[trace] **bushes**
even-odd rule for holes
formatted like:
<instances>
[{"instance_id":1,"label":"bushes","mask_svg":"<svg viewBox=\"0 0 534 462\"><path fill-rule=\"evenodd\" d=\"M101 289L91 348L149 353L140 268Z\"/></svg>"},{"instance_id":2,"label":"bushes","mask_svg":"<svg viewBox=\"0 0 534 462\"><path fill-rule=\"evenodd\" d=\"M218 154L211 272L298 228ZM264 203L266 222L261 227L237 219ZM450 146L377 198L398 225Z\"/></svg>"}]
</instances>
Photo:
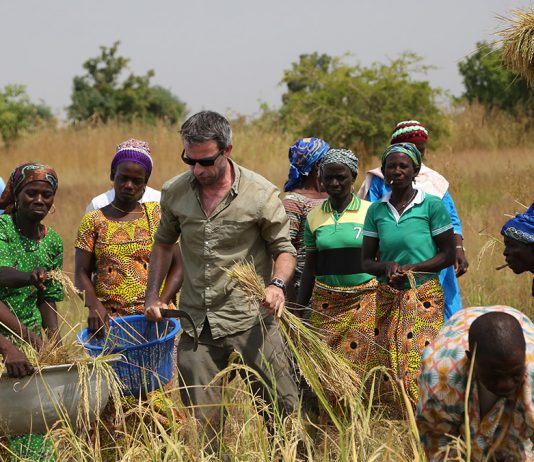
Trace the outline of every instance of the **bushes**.
<instances>
[{"instance_id":1,"label":"bushes","mask_svg":"<svg viewBox=\"0 0 534 462\"><path fill-rule=\"evenodd\" d=\"M172 124L176 123L184 116L187 106L168 90L158 86L152 86L150 80L155 74L153 70L149 70L145 75L139 76L130 73L125 79L121 80L122 75L128 68L129 59L119 56L117 53L120 42L115 42L110 48L102 47L100 56L88 60L83 64L86 74L82 76L74 76L73 83L72 102L68 109L69 118L75 122L90 120L104 122L116 119L130 122L134 120L151 123L157 120L163 120Z\"/></svg>"},{"instance_id":2,"label":"bushes","mask_svg":"<svg viewBox=\"0 0 534 462\"><path fill-rule=\"evenodd\" d=\"M283 126L297 137L304 136L316 136L324 138L333 146L359 148L369 152L381 151L389 142L390 136L397 122L404 120L417 119L423 121L432 132L434 142L444 134L443 114L436 102L442 91L431 87L427 80L415 80L414 75L425 73L428 69L417 55L406 53L386 64L374 64L369 67L349 64L343 59L315 53L303 56L285 72L282 81L288 87L282 98L283 103L279 113Z\"/></svg>"},{"instance_id":3,"label":"bushes","mask_svg":"<svg viewBox=\"0 0 534 462\"><path fill-rule=\"evenodd\" d=\"M49 108L42 103L38 104L32 102L27 94L24 86L20 85L7 85L0 93L0 134L5 146L10 147L23 133L31 131L37 127L53 120L52 114Z\"/></svg>"}]
</instances>

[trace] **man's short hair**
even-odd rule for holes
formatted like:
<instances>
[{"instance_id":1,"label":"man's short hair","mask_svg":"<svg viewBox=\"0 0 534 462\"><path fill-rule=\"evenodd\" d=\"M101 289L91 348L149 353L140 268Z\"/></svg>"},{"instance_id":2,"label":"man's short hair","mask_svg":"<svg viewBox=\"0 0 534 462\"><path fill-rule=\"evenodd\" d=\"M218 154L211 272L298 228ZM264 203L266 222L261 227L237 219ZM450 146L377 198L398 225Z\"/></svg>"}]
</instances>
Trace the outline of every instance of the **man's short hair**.
<instances>
[{"instance_id":1,"label":"man's short hair","mask_svg":"<svg viewBox=\"0 0 534 462\"><path fill-rule=\"evenodd\" d=\"M519 351L525 352L526 345L522 327L518 320L513 316L504 312L489 312L480 316L471 324L468 336L469 348L472 354L476 348L476 356L493 357L497 359L505 359Z\"/></svg>"},{"instance_id":2,"label":"man's short hair","mask_svg":"<svg viewBox=\"0 0 534 462\"><path fill-rule=\"evenodd\" d=\"M212 111L201 111L188 118L183 124L180 131L184 143L190 144L201 143L213 140L217 142L219 149L223 149L232 143L232 131L229 123L227 119L219 113Z\"/></svg>"}]
</instances>

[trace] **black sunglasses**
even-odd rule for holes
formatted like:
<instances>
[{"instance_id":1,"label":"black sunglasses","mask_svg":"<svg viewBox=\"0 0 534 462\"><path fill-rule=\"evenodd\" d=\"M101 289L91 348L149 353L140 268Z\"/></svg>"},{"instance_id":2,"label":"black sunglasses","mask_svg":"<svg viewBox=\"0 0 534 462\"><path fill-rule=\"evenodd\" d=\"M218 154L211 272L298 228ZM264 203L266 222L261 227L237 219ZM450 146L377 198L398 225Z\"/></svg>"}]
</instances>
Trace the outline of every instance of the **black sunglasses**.
<instances>
[{"instance_id":1,"label":"black sunglasses","mask_svg":"<svg viewBox=\"0 0 534 462\"><path fill-rule=\"evenodd\" d=\"M197 163L204 167L213 166L218 157L224 154L226 148L222 148L218 153L213 156L208 158L198 159L199 160L189 158L185 154L185 149L182 151L181 158L187 165L193 166Z\"/></svg>"}]
</instances>

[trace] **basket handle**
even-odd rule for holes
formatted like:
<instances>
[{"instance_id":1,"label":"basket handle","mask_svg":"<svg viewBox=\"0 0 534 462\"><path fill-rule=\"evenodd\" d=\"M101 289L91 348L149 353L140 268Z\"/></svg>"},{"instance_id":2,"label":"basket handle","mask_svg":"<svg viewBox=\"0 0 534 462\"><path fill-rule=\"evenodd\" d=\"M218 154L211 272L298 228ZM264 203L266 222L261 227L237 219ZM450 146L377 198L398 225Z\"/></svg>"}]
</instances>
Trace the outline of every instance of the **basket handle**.
<instances>
[{"instance_id":1,"label":"basket handle","mask_svg":"<svg viewBox=\"0 0 534 462\"><path fill-rule=\"evenodd\" d=\"M191 325L193 329L194 343L193 351L196 351L198 347L198 335L196 326L193 320L190 315L186 312L182 310L172 309L160 309L161 315L165 318L178 318L187 320Z\"/></svg>"}]
</instances>

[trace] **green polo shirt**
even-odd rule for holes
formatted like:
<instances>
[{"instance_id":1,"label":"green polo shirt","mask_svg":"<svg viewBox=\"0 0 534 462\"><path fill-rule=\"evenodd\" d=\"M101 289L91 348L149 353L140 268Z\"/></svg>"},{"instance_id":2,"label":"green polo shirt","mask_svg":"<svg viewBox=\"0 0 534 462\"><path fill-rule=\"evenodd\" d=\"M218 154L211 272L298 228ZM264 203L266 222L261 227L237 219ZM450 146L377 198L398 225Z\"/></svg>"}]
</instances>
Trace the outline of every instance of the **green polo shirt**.
<instances>
[{"instance_id":1,"label":"green polo shirt","mask_svg":"<svg viewBox=\"0 0 534 462\"><path fill-rule=\"evenodd\" d=\"M390 193L381 200L372 204L367 214L364 225L363 235L379 239L379 252L381 261L394 261L401 265L421 263L435 256L439 250L433 238L453 228L449 213L439 198L419 190L416 197L404 212L399 216L397 210L389 203ZM387 277L383 275L377 278L385 283Z\"/></svg>"},{"instance_id":2,"label":"green polo shirt","mask_svg":"<svg viewBox=\"0 0 534 462\"><path fill-rule=\"evenodd\" d=\"M317 252L317 262L315 270L316 280L325 284L338 287L351 287L362 284L374 278L375 276L362 272L362 264L361 251L363 240L363 225L366 215L371 203L356 197L353 193L351 202L341 214L332 209L330 200L326 200L323 204L312 209L307 217L304 234L304 244L307 252Z\"/></svg>"}]
</instances>

